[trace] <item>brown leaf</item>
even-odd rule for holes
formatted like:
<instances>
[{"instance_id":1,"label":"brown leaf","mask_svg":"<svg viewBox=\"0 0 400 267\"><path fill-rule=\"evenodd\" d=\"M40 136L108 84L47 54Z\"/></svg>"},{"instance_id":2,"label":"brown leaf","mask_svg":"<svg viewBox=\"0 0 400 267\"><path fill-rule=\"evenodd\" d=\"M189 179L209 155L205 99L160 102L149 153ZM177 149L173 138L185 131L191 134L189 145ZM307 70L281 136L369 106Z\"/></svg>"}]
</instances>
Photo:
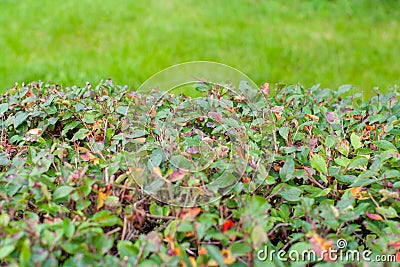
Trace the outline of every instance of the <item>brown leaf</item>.
<instances>
[{"instance_id":1,"label":"brown leaf","mask_svg":"<svg viewBox=\"0 0 400 267\"><path fill-rule=\"evenodd\" d=\"M32 128L34 129L30 129L27 133L26 131L25 138L27 138L27 140L33 142L31 141L36 141L41 135L43 131L41 128Z\"/></svg>"},{"instance_id":2,"label":"brown leaf","mask_svg":"<svg viewBox=\"0 0 400 267\"><path fill-rule=\"evenodd\" d=\"M40 128L33 128L35 129L30 129L26 134L28 135L35 136L37 137L41 135L43 130Z\"/></svg>"},{"instance_id":3,"label":"brown leaf","mask_svg":"<svg viewBox=\"0 0 400 267\"><path fill-rule=\"evenodd\" d=\"M172 182L176 182L175 181L181 180L185 177L187 173L184 170L180 169L178 170L174 170L170 175L170 179L168 179Z\"/></svg>"},{"instance_id":4,"label":"brown leaf","mask_svg":"<svg viewBox=\"0 0 400 267\"><path fill-rule=\"evenodd\" d=\"M95 156L87 149L83 147L79 147L78 150L81 151L80 156L83 161L89 161L95 164L97 164L99 163L99 159Z\"/></svg>"},{"instance_id":5,"label":"brown leaf","mask_svg":"<svg viewBox=\"0 0 400 267\"><path fill-rule=\"evenodd\" d=\"M202 211L201 208L195 207L187 209L183 209L180 215L181 218L184 219L191 221L195 219L200 213Z\"/></svg>"}]
</instances>

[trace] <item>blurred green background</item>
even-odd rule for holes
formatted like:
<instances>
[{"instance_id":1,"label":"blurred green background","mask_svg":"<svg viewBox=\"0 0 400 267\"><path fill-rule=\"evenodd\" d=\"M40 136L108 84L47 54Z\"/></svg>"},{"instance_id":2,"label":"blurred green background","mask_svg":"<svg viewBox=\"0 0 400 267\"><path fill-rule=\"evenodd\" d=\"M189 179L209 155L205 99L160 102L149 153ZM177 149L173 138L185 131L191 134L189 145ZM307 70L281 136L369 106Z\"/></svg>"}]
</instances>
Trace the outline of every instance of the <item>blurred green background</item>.
<instances>
[{"instance_id":1,"label":"blurred green background","mask_svg":"<svg viewBox=\"0 0 400 267\"><path fill-rule=\"evenodd\" d=\"M4 91L16 82L28 82L36 80L53 81L67 86L82 85L87 81L94 83L110 77L118 84L127 84L131 88L136 88L153 74L173 64L196 60L206 60L224 63L243 71L259 85L263 82L301 83L308 87L320 82L323 87L335 88L339 85L347 83L353 84L357 90L370 90L375 86L387 90L400 82L400 1L357 0L351 1L343 0L285 1L279 0L259 1L211 0L193 1L171 0L165 1L65 0L0 0L0 92Z\"/></svg>"}]
</instances>

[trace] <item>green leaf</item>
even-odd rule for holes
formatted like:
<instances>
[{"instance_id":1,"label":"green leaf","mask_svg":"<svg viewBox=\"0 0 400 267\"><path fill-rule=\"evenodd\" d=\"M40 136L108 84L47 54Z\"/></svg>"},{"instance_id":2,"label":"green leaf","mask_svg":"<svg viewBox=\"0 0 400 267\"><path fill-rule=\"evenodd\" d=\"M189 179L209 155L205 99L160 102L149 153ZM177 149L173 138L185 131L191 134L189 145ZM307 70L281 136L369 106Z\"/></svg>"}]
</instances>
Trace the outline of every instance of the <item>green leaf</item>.
<instances>
[{"instance_id":1,"label":"green leaf","mask_svg":"<svg viewBox=\"0 0 400 267\"><path fill-rule=\"evenodd\" d=\"M120 224L120 219L114 214L113 214L108 210L104 210L94 214L91 221L99 223L100 226L113 226L119 224Z\"/></svg>"},{"instance_id":2,"label":"green leaf","mask_svg":"<svg viewBox=\"0 0 400 267\"><path fill-rule=\"evenodd\" d=\"M327 165L325 160L322 156L318 154L315 154L311 157L310 162L312 167L321 173L326 174L327 174Z\"/></svg>"},{"instance_id":3,"label":"green leaf","mask_svg":"<svg viewBox=\"0 0 400 267\"><path fill-rule=\"evenodd\" d=\"M93 124L95 123L95 119L93 115L89 114L86 114L82 119L85 123L89 124Z\"/></svg>"},{"instance_id":4,"label":"green leaf","mask_svg":"<svg viewBox=\"0 0 400 267\"><path fill-rule=\"evenodd\" d=\"M24 122L25 122L28 116L28 113L22 112L21 111L17 113L15 119L13 121L14 127L17 128Z\"/></svg>"},{"instance_id":5,"label":"green leaf","mask_svg":"<svg viewBox=\"0 0 400 267\"><path fill-rule=\"evenodd\" d=\"M0 166L6 166L10 164L10 161L5 153L0 153Z\"/></svg>"},{"instance_id":6,"label":"green leaf","mask_svg":"<svg viewBox=\"0 0 400 267\"><path fill-rule=\"evenodd\" d=\"M74 190L74 188L70 186L60 186L54 191L53 195L53 199L55 200L66 197L67 196Z\"/></svg>"},{"instance_id":7,"label":"green leaf","mask_svg":"<svg viewBox=\"0 0 400 267\"><path fill-rule=\"evenodd\" d=\"M377 206L376 211L382 215L383 215L388 218L397 218L398 216L397 212L396 211L393 207L378 207Z\"/></svg>"},{"instance_id":8,"label":"green leaf","mask_svg":"<svg viewBox=\"0 0 400 267\"><path fill-rule=\"evenodd\" d=\"M380 148L384 150L397 150L397 148L390 142L386 140L378 140L374 142L374 146L375 145Z\"/></svg>"},{"instance_id":9,"label":"green leaf","mask_svg":"<svg viewBox=\"0 0 400 267\"><path fill-rule=\"evenodd\" d=\"M286 140L287 140L289 132L289 128L287 127L281 127L279 130L279 134Z\"/></svg>"},{"instance_id":10,"label":"green leaf","mask_svg":"<svg viewBox=\"0 0 400 267\"><path fill-rule=\"evenodd\" d=\"M88 129L82 128L77 132L76 132L71 140L72 141L80 140L85 139L87 134L89 131Z\"/></svg>"},{"instance_id":11,"label":"green leaf","mask_svg":"<svg viewBox=\"0 0 400 267\"><path fill-rule=\"evenodd\" d=\"M84 110L85 107L86 106L80 103L77 103L75 106L75 111L78 112L82 112L80 111Z\"/></svg>"},{"instance_id":12,"label":"green leaf","mask_svg":"<svg viewBox=\"0 0 400 267\"><path fill-rule=\"evenodd\" d=\"M158 203L154 203L150 204L149 210L152 215L162 216L163 214L163 208L160 206L156 204Z\"/></svg>"},{"instance_id":13,"label":"green leaf","mask_svg":"<svg viewBox=\"0 0 400 267\"><path fill-rule=\"evenodd\" d=\"M233 257L237 257L246 255L251 251L251 247L244 243L233 243L230 249Z\"/></svg>"},{"instance_id":14,"label":"green leaf","mask_svg":"<svg viewBox=\"0 0 400 267\"><path fill-rule=\"evenodd\" d=\"M30 262L31 252L30 244L30 241L27 237L22 243L20 249L20 253L19 258L22 266L29 266Z\"/></svg>"},{"instance_id":15,"label":"green leaf","mask_svg":"<svg viewBox=\"0 0 400 267\"><path fill-rule=\"evenodd\" d=\"M351 143L354 149L355 150L356 150L362 147L361 138L353 132L350 137Z\"/></svg>"},{"instance_id":16,"label":"green leaf","mask_svg":"<svg viewBox=\"0 0 400 267\"><path fill-rule=\"evenodd\" d=\"M64 136L65 136L68 131L73 129L79 125L80 125L82 124L78 121L73 121L69 123L64 127L64 128L61 133L63 137Z\"/></svg>"},{"instance_id":17,"label":"green leaf","mask_svg":"<svg viewBox=\"0 0 400 267\"><path fill-rule=\"evenodd\" d=\"M284 165L279 171L279 175L282 181L285 182L290 180L293 176L294 170L295 172L295 167L293 157L289 156L289 158L288 156Z\"/></svg>"},{"instance_id":18,"label":"green leaf","mask_svg":"<svg viewBox=\"0 0 400 267\"><path fill-rule=\"evenodd\" d=\"M8 110L9 104L7 103L2 103L4 104L0 104L0 115L2 115Z\"/></svg>"},{"instance_id":19,"label":"green leaf","mask_svg":"<svg viewBox=\"0 0 400 267\"><path fill-rule=\"evenodd\" d=\"M361 157L363 156L352 159L349 165L348 164L348 168L349 170L356 169L364 169L366 164L368 163L368 159L365 157Z\"/></svg>"},{"instance_id":20,"label":"green leaf","mask_svg":"<svg viewBox=\"0 0 400 267\"><path fill-rule=\"evenodd\" d=\"M349 142L345 139L342 139L338 146L337 150L343 155L346 156L348 156L350 150L349 146Z\"/></svg>"},{"instance_id":21,"label":"green leaf","mask_svg":"<svg viewBox=\"0 0 400 267\"><path fill-rule=\"evenodd\" d=\"M251 233L251 239L254 248L258 248L268 240L267 234L265 230L263 228L261 224L257 224L253 229Z\"/></svg>"},{"instance_id":22,"label":"green leaf","mask_svg":"<svg viewBox=\"0 0 400 267\"><path fill-rule=\"evenodd\" d=\"M207 252L209 253L211 259L213 259L217 262L219 266L223 266L224 265L223 261L223 257L218 247L217 247L213 245L206 245Z\"/></svg>"},{"instance_id":23,"label":"green leaf","mask_svg":"<svg viewBox=\"0 0 400 267\"><path fill-rule=\"evenodd\" d=\"M288 201L298 201L301 199L300 196L301 195L303 191L299 188L294 186L285 186L285 188L279 193L281 197Z\"/></svg>"},{"instance_id":24,"label":"green leaf","mask_svg":"<svg viewBox=\"0 0 400 267\"><path fill-rule=\"evenodd\" d=\"M63 228L65 236L68 238L72 237L75 231L75 226L71 221L70 219L66 218L65 218L63 222Z\"/></svg>"},{"instance_id":25,"label":"green leaf","mask_svg":"<svg viewBox=\"0 0 400 267\"><path fill-rule=\"evenodd\" d=\"M3 259L13 252L15 248L15 243L10 243L12 244L5 245L0 247L0 259Z\"/></svg>"},{"instance_id":26,"label":"green leaf","mask_svg":"<svg viewBox=\"0 0 400 267\"><path fill-rule=\"evenodd\" d=\"M335 138L331 137L332 136L327 136L325 140L325 143L327 147L332 148L335 143Z\"/></svg>"},{"instance_id":27,"label":"green leaf","mask_svg":"<svg viewBox=\"0 0 400 267\"><path fill-rule=\"evenodd\" d=\"M128 110L129 108L129 106L119 106L116 110L117 113L121 115L127 115Z\"/></svg>"},{"instance_id":28,"label":"green leaf","mask_svg":"<svg viewBox=\"0 0 400 267\"><path fill-rule=\"evenodd\" d=\"M345 85L341 85L338 89L338 95L342 95L351 90L352 88L352 86L348 84L343 84Z\"/></svg>"},{"instance_id":29,"label":"green leaf","mask_svg":"<svg viewBox=\"0 0 400 267\"><path fill-rule=\"evenodd\" d=\"M150 156L149 166L151 170L151 168L160 166L161 163L163 158L163 150L160 148L153 150Z\"/></svg>"},{"instance_id":30,"label":"green leaf","mask_svg":"<svg viewBox=\"0 0 400 267\"><path fill-rule=\"evenodd\" d=\"M139 252L139 251L134 245L131 241L123 240L124 241L119 241L117 246L118 250L118 252L122 258L126 256L135 258Z\"/></svg>"}]
</instances>

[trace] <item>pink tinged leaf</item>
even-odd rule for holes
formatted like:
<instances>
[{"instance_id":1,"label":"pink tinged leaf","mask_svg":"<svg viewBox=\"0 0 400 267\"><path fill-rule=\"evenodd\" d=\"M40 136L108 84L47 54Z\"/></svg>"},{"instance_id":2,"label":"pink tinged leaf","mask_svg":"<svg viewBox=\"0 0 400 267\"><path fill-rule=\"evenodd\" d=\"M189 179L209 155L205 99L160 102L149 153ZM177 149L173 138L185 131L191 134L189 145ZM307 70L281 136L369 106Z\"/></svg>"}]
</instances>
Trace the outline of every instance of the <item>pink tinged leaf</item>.
<instances>
[{"instance_id":1,"label":"pink tinged leaf","mask_svg":"<svg viewBox=\"0 0 400 267\"><path fill-rule=\"evenodd\" d=\"M327 112L326 115L327 120L329 123L333 123L338 121L340 120L338 116L335 112Z\"/></svg>"},{"instance_id":2,"label":"pink tinged leaf","mask_svg":"<svg viewBox=\"0 0 400 267\"><path fill-rule=\"evenodd\" d=\"M383 220L382 216L381 216L378 214L374 214L367 211L366 213L367 217L371 219L372 220Z\"/></svg>"},{"instance_id":3,"label":"pink tinged leaf","mask_svg":"<svg viewBox=\"0 0 400 267\"><path fill-rule=\"evenodd\" d=\"M186 173L184 169L178 169L180 170L175 170L171 173L170 177L170 181L173 182L183 179L186 175Z\"/></svg>"},{"instance_id":4,"label":"pink tinged leaf","mask_svg":"<svg viewBox=\"0 0 400 267\"><path fill-rule=\"evenodd\" d=\"M195 146L191 146L193 147L189 147L186 151L187 153L192 154L198 154L199 152L197 147Z\"/></svg>"},{"instance_id":5,"label":"pink tinged leaf","mask_svg":"<svg viewBox=\"0 0 400 267\"><path fill-rule=\"evenodd\" d=\"M270 93L269 83L264 83L261 87L261 89L264 95L266 95L268 97Z\"/></svg>"}]
</instances>

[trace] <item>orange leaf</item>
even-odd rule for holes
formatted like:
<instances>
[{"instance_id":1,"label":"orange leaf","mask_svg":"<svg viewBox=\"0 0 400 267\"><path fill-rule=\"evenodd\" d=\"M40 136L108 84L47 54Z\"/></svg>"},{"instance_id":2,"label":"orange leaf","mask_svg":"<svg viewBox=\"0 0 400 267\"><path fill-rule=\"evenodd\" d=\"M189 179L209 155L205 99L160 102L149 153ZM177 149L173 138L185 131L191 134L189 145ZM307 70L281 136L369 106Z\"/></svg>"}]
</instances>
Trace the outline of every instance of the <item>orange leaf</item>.
<instances>
[{"instance_id":1,"label":"orange leaf","mask_svg":"<svg viewBox=\"0 0 400 267\"><path fill-rule=\"evenodd\" d=\"M311 234L309 236L310 239L309 242L317 256L317 257L321 257L323 255L324 260L328 262L332 261L329 257L329 253L325 253L330 250L329 249L333 248L333 242L330 240L326 240L319 235L315 233Z\"/></svg>"},{"instance_id":2,"label":"orange leaf","mask_svg":"<svg viewBox=\"0 0 400 267\"><path fill-rule=\"evenodd\" d=\"M98 194L98 201L97 210L99 210L104 206L104 202L107 197L110 196L111 192L111 190L107 190L106 188L100 188Z\"/></svg>"},{"instance_id":3,"label":"orange leaf","mask_svg":"<svg viewBox=\"0 0 400 267\"><path fill-rule=\"evenodd\" d=\"M224 265L228 265L232 264L237 260L231 256L231 254L230 250L225 249L221 251L221 253L223 257L223 261ZM215 260L211 260L208 262L208 266L219 266L217 262Z\"/></svg>"},{"instance_id":4,"label":"orange leaf","mask_svg":"<svg viewBox=\"0 0 400 267\"><path fill-rule=\"evenodd\" d=\"M383 220L382 216L381 216L378 214L374 214L367 211L366 213L367 217L373 220Z\"/></svg>"},{"instance_id":5,"label":"orange leaf","mask_svg":"<svg viewBox=\"0 0 400 267\"><path fill-rule=\"evenodd\" d=\"M223 223L222 228L222 232L224 233L228 230L232 228L234 225L233 221L229 219L228 221L227 219L227 221Z\"/></svg>"},{"instance_id":6,"label":"orange leaf","mask_svg":"<svg viewBox=\"0 0 400 267\"><path fill-rule=\"evenodd\" d=\"M196 218L201 211L201 208L195 207L187 209L183 209L180 215L181 218L192 221L193 220Z\"/></svg>"},{"instance_id":7,"label":"orange leaf","mask_svg":"<svg viewBox=\"0 0 400 267\"><path fill-rule=\"evenodd\" d=\"M363 188L359 187L354 187L350 188L350 191L353 196L357 199L362 200L369 199L369 196L365 194L365 190Z\"/></svg>"},{"instance_id":8,"label":"orange leaf","mask_svg":"<svg viewBox=\"0 0 400 267\"><path fill-rule=\"evenodd\" d=\"M199 251L198 249L198 254L201 255L206 255L208 253L206 248L204 247L200 247Z\"/></svg>"},{"instance_id":9,"label":"orange leaf","mask_svg":"<svg viewBox=\"0 0 400 267\"><path fill-rule=\"evenodd\" d=\"M371 131L372 130L372 126L368 125L366 125L365 128L366 131Z\"/></svg>"}]
</instances>

